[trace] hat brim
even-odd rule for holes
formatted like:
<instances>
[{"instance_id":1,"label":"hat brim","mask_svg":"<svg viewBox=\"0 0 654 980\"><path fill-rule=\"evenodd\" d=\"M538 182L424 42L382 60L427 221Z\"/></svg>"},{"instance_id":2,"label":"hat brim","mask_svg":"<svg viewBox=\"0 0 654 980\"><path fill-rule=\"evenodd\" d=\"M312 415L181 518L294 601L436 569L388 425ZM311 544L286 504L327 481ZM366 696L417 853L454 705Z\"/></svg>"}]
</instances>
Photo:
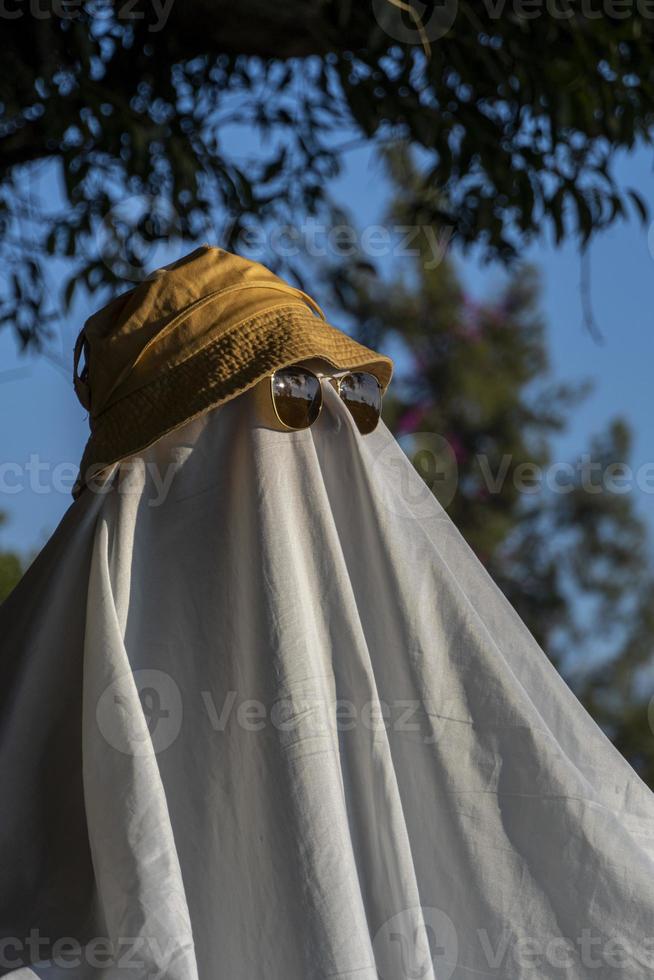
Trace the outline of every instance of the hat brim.
<instances>
[{"instance_id":1,"label":"hat brim","mask_svg":"<svg viewBox=\"0 0 654 980\"><path fill-rule=\"evenodd\" d=\"M121 460L145 450L163 436L203 413L243 393L275 370L308 358L323 358L339 370L355 369L368 371L376 376L385 391L391 378L393 369L392 361L360 344L338 329L295 306L289 306L239 324L237 328L220 334L191 356L111 405L98 417L92 420L92 433L86 446L73 496L78 497L89 483L101 481L105 471Z\"/></svg>"}]
</instances>

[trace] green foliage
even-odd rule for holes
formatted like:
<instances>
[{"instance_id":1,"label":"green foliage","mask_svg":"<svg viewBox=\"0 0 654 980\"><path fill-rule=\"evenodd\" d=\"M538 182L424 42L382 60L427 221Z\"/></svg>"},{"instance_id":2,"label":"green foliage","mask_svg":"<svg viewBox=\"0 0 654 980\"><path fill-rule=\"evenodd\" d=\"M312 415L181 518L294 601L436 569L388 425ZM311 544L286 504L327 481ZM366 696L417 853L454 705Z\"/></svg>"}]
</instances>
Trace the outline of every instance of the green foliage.
<instances>
[{"instance_id":1,"label":"green foliage","mask_svg":"<svg viewBox=\"0 0 654 980\"><path fill-rule=\"evenodd\" d=\"M23 572L22 564L18 556L12 553L0 552L0 602L4 601L21 579Z\"/></svg>"},{"instance_id":2,"label":"green foliage","mask_svg":"<svg viewBox=\"0 0 654 980\"><path fill-rule=\"evenodd\" d=\"M22 576L24 571L21 560L15 553L0 551L0 603L7 597L19 581ZM0 528L5 522L5 515L0 511Z\"/></svg>"},{"instance_id":3,"label":"green foliage","mask_svg":"<svg viewBox=\"0 0 654 980\"><path fill-rule=\"evenodd\" d=\"M420 472L511 603L594 716L643 777L654 787L654 745L643 678L654 653L654 578L645 526L635 509L633 496L612 489L624 482L622 468L630 453L630 429L617 419L592 442L587 459L560 460L555 441L588 386L557 386L549 373L545 326L538 312L538 281L533 269L517 268L499 298L477 304L467 297L450 259L433 268L428 254L422 254L407 273L389 282L354 275L337 278L339 304L360 326L361 338L374 345L398 347L396 376L385 405L385 417ZM413 177L405 167L393 215L400 218Z\"/></svg>"},{"instance_id":4,"label":"green foliage","mask_svg":"<svg viewBox=\"0 0 654 980\"><path fill-rule=\"evenodd\" d=\"M548 4L521 14L518 4L448 0L443 15L426 8L428 42L407 35L390 0L361 4L337 0L312 5L293 0L283 5L256 0L176 3L162 20L154 5L140 0L133 4L83 4L59 15L34 16L27 10L3 21L3 56L0 67L0 251L8 285L0 303L0 323L11 322L23 344L39 343L74 294L75 283L92 291L116 289L126 270L146 265L151 241L171 237L215 239L218 216L223 224L218 243L233 248L244 231L320 215L328 225L334 213L327 186L340 167L342 145L357 139L379 145L401 137L422 150L425 165L421 185L405 203L413 223L451 226L460 245L480 244L488 256L510 259L527 240L549 226L557 239L575 233L582 241L631 209L645 220L647 211L638 192L617 187L611 173L612 154L650 137L654 88L651 57L654 23L635 2L626 17L598 3L589 14L572 3L563 15ZM33 167L45 160L57 166L64 203L60 210L34 197ZM77 260L54 303L43 278L44 264L50 255ZM260 139L260 147L249 157L242 152L240 136L246 130Z\"/></svg>"}]
</instances>

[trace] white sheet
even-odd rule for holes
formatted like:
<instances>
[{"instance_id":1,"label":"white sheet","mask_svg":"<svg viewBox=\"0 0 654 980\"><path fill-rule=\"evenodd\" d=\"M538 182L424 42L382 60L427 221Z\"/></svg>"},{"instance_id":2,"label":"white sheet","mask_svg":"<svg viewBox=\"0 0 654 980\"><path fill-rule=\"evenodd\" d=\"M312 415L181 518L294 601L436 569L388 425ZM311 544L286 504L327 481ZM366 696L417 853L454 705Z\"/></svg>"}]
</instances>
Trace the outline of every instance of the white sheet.
<instances>
[{"instance_id":1,"label":"white sheet","mask_svg":"<svg viewBox=\"0 0 654 980\"><path fill-rule=\"evenodd\" d=\"M164 977L168 980L447 980L651 977L654 966L654 807L652 795L586 714L417 476L385 427L363 439L330 388L322 417L310 431L286 435L259 428L247 395L186 426L116 472L110 491L78 500L0 615L3 678L0 723L0 973L12 979Z\"/></svg>"}]
</instances>

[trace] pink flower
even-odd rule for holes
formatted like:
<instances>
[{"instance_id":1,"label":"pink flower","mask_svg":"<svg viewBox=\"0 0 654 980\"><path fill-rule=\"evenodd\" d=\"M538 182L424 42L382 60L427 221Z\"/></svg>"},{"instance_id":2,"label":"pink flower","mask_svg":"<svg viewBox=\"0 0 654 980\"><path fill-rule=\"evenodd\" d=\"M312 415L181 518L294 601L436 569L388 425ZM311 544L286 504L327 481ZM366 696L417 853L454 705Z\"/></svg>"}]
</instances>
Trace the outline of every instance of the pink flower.
<instances>
[{"instance_id":1,"label":"pink flower","mask_svg":"<svg viewBox=\"0 0 654 980\"><path fill-rule=\"evenodd\" d=\"M431 402L424 402L410 408L403 413L399 419L396 428L396 435L404 435L418 431L423 420L431 407Z\"/></svg>"}]
</instances>

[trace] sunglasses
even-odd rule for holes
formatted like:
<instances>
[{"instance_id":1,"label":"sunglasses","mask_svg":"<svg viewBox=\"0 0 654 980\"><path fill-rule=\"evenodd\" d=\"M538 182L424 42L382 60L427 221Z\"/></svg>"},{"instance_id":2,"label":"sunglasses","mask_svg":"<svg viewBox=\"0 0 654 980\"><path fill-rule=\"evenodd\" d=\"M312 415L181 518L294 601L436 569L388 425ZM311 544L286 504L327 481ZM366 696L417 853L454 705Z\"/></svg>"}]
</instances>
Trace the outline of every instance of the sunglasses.
<instances>
[{"instance_id":1,"label":"sunglasses","mask_svg":"<svg viewBox=\"0 0 654 980\"><path fill-rule=\"evenodd\" d=\"M287 430L301 430L310 427L320 415L323 403L322 381L326 380L332 385L352 416L360 434L365 435L374 431L380 419L382 404L382 386L374 375L361 371L347 371L330 374L323 374L299 365L295 365L279 369L262 380L260 387L260 404L268 421L276 428Z\"/></svg>"}]
</instances>

